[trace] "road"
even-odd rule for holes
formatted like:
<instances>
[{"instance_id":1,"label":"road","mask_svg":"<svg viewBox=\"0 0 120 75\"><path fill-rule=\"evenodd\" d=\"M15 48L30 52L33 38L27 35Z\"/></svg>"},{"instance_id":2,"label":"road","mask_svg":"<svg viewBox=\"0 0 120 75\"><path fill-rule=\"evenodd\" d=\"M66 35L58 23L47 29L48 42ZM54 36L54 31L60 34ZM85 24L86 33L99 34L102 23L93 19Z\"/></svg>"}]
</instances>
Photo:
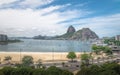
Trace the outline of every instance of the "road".
<instances>
[{"instance_id":1,"label":"road","mask_svg":"<svg viewBox=\"0 0 120 75\"><path fill-rule=\"evenodd\" d=\"M72 72L80 69L80 66L81 62L79 61L74 62L64 61L65 64L64 63L64 67L62 63L63 61L55 61L53 62L44 62L41 64L47 68L51 66L54 66L59 67L59 68L68 70ZM105 59L104 61L101 59L100 59L98 64L97 60L94 60L93 63L98 65L103 64L103 63L108 61L108 60ZM0 64L0 67L9 66L15 67L15 65L12 65ZM113 61L117 60L115 59L109 59L109 61ZM32 64L36 66L38 64ZM119 58L120 57L116 58L119 59ZM90 63L92 63L91 60ZM120 63L120 60L119 61Z\"/></svg>"}]
</instances>

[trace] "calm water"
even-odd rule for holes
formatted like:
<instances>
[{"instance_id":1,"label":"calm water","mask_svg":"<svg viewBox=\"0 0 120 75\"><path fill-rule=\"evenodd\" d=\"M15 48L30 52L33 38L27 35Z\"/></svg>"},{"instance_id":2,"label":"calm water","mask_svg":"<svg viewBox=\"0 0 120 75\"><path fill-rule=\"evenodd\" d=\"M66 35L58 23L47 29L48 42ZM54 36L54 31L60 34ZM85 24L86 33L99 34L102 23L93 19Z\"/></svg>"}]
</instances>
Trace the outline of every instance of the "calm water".
<instances>
[{"instance_id":1,"label":"calm water","mask_svg":"<svg viewBox=\"0 0 120 75\"><path fill-rule=\"evenodd\" d=\"M69 40L40 40L26 39L22 39L24 42L17 43L13 43L5 45L0 45L0 51L3 52L19 52L21 50L23 52L54 52L52 51L57 52L66 52L73 51L78 52L87 51L91 51L91 44L88 42L75 41Z\"/></svg>"}]
</instances>

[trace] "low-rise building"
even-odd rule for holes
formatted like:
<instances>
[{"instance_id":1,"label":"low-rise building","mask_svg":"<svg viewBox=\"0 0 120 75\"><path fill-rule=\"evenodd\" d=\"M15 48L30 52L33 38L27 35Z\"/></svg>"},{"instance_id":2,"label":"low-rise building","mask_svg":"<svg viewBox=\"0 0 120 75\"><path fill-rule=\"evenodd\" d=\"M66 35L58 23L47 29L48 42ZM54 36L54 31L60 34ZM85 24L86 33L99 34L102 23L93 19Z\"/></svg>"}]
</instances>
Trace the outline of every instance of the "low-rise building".
<instances>
[{"instance_id":1,"label":"low-rise building","mask_svg":"<svg viewBox=\"0 0 120 75\"><path fill-rule=\"evenodd\" d=\"M107 44L105 44L103 39L99 39L95 40L92 40L92 44L99 46L107 46Z\"/></svg>"},{"instance_id":2,"label":"low-rise building","mask_svg":"<svg viewBox=\"0 0 120 75\"><path fill-rule=\"evenodd\" d=\"M120 57L120 47L118 46L111 46L112 51L114 55L119 55Z\"/></svg>"}]
</instances>

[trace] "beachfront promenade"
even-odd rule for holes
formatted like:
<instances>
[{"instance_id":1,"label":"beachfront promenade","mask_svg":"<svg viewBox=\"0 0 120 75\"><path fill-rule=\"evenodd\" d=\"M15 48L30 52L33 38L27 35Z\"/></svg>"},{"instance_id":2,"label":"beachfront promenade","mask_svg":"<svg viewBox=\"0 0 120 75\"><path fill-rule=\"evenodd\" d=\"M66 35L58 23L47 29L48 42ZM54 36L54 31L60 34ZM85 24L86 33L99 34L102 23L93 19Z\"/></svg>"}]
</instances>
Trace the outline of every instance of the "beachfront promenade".
<instances>
[{"instance_id":1,"label":"beachfront promenade","mask_svg":"<svg viewBox=\"0 0 120 75\"><path fill-rule=\"evenodd\" d=\"M72 72L76 71L80 69L81 62L82 61L78 60L74 62L67 61L63 60L65 61L48 61L44 62L46 61L42 62L42 66L45 66L47 68L51 66L55 66L61 68L62 69L66 69ZM99 64L97 60L92 61L94 62L90 61L90 65L91 64L93 63L99 65L104 63L105 62L109 62L107 61L111 62L116 61L116 59L120 58L119 56L118 58L116 58L108 60L104 60L104 62L101 58L99 61ZM6 64L8 65L4 64L0 64L0 67L9 66L13 66L13 67L16 65L12 64ZM37 63L32 64L36 67L37 67ZM65 63L63 67L62 62L64 62Z\"/></svg>"},{"instance_id":2,"label":"beachfront promenade","mask_svg":"<svg viewBox=\"0 0 120 75\"><path fill-rule=\"evenodd\" d=\"M55 54L51 53L30 53L32 52L28 53L23 52L25 53L17 53L13 52L15 53L11 52L13 53L7 52L2 52L0 55L2 57L1 60L2 64L1 62L0 67L9 66L15 66L16 63L20 63L20 61L22 57L27 55L32 56L34 60L34 64L31 64L35 66L37 65L37 62L35 62L39 59L43 60L41 61L43 66L48 67L52 66L56 66L63 69L68 69L66 70L72 71L72 72L80 69L81 61L80 62L80 57L79 57L81 53L76 53L77 57L75 60L75 62L70 62L69 58L68 60L66 56L68 53L53 53ZM97 59L92 60L94 61L90 60L90 64L97 64L98 65L108 61L110 62L115 61L120 58L120 56L116 56L116 58L107 59L107 58L103 60L104 59L99 59L99 63ZM12 57L11 64L5 64L4 59L3 61L4 57L5 56L11 56ZM65 63L64 66L63 68L63 63L62 65L63 61Z\"/></svg>"}]
</instances>

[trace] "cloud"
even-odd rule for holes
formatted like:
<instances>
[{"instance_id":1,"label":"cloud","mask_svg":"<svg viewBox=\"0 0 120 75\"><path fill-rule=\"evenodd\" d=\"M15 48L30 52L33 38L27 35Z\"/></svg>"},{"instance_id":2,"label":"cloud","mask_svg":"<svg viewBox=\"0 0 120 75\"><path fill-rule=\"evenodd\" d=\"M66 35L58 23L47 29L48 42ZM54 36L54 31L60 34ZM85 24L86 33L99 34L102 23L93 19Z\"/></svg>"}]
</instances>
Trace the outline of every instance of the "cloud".
<instances>
[{"instance_id":1,"label":"cloud","mask_svg":"<svg viewBox=\"0 0 120 75\"><path fill-rule=\"evenodd\" d=\"M99 16L87 18L74 20L73 21L64 23L65 24L67 24L70 25L68 24L77 25L76 28L79 29L89 27L90 28L97 33L100 37L107 36L113 36L119 34L120 34L120 13L118 13L116 14L109 15L103 16Z\"/></svg>"},{"instance_id":2,"label":"cloud","mask_svg":"<svg viewBox=\"0 0 120 75\"><path fill-rule=\"evenodd\" d=\"M75 25L76 30L80 29L84 27L88 27L90 28L94 31L101 37L105 36L109 36L113 35L120 34L120 24L120 13L118 13L110 15L104 15L93 17L89 17L90 14L95 14L95 11L89 11L86 9L79 8L77 7L82 7L86 5L86 3L82 4L76 5L75 6L69 3L68 4L58 5L50 5L45 8L41 8L37 9L39 7L44 6L50 4L56 0L0 0L0 33L4 33L9 35L10 36L32 36L41 34L42 35L51 35L49 36L55 35L59 35L65 33L69 25ZM74 7L74 9L71 9L71 7ZM78 8L75 8L76 7ZM6 8L8 9L5 9ZM14 9L15 8L17 9Z\"/></svg>"},{"instance_id":3,"label":"cloud","mask_svg":"<svg viewBox=\"0 0 120 75\"><path fill-rule=\"evenodd\" d=\"M40 6L46 5L51 3L55 0L26 0L22 2L18 5L25 7L34 8Z\"/></svg>"},{"instance_id":4,"label":"cloud","mask_svg":"<svg viewBox=\"0 0 120 75\"><path fill-rule=\"evenodd\" d=\"M31 9L32 8L22 9L14 9L10 8L8 9L4 9L0 10L0 33L4 33L9 35L10 36L32 36L41 34L42 35L50 35L50 36L63 34L64 33L66 32L68 26L71 25L75 26L75 27L77 30L82 28L85 27L85 28L88 27L90 28L97 33L100 37L107 36L115 35L120 34L120 30L119 26L120 22L120 13L116 14L103 16L99 16L87 18L81 18L92 13L91 11L79 10L75 9L71 10L59 11L61 9L66 8L71 5L70 4L66 4L64 5L60 5L52 6L45 8L37 10Z\"/></svg>"},{"instance_id":5,"label":"cloud","mask_svg":"<svg viewBox=\"0 0 120 75\"><path fill-rule=\"evenodd\" d=\"M16 1L18 0L0 0L0 7L2 5L11 3Z\"/></svg>"},{"instance_id":6,"label":"cloud","mask_svg":"<svg viewBox=\"0 0 120 75\"><path fill-rule=\"evenodd\" d=\"M51 6L43 9L35 10L30 8L23 10L25 9L14 9L10 8L8 9L4 9L0 10L0 30L5 33L9 35L10 36L32 36L41 34L42 35L57 35L62 34L66 32L66 25L60 24L58 23L60 22L68 20L74 18L78 17L78 14L80 14L80 16L84 16L83 15L79 13L86 13L83 11L79 11L75 9L76 10L66 10L62 12L59 11L59 9L63 8L69 5L70 4L65 4L67 5L61 5ZM44 14L46 13L46 15L42 15ZM58 10L56 11L53 10Z\"/></svg>"},{"instance_id":7,"label":"cloud","mask_svg":"<svg viewBox=\"0 0 120 75\"><path fill-rule=\"evenodd\" d=\"M47 5L55 1L53 0L0 0L0 9L11 8L23 9L30 8L35 9L39 7Z\"/></svg>"}]
</instances>

